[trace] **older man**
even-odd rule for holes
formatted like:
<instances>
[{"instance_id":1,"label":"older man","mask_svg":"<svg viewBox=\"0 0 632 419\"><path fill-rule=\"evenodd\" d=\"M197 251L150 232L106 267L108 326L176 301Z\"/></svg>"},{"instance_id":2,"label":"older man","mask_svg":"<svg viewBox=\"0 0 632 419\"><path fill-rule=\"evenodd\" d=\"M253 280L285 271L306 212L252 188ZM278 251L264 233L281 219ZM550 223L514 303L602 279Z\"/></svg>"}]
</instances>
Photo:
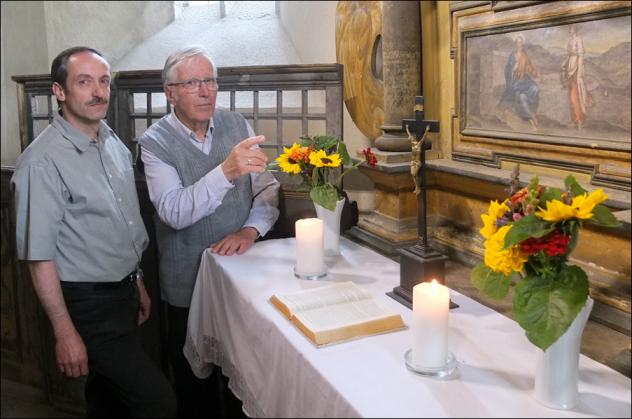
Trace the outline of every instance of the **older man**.
<instances>
[{"instance_id":1,"label":"older man","mask_svg":"<svg viewBox=\"0 0 632 419\"><path fill-rule=\"evenodd\" d=\"M251 128L240 114L216 109L217 89L217 69L208 54L200 47L190 47L173 53L166 61L162 74L165 94L174 111L147 129L139 141L151 200L157 210L156 227L162 297L168 304L168 319L170 355L174 371L180 416L203 413L197 407L209 398L203 385L192 373L182 353L186 332L188 311L202 252L208 248L222 255L242 254L250 248L258 237L266 234L278 217L278 183L270 173L265 172L266 156L257 146L266 139L262 136L255 136Z\"/></svg>"},{"instance_id":2,"label":"older man","mask_svg":"<svg viewBox=\"0 0 632 419\"><path fill-rule=\"evenodd\" d=\"M110 66L99 51L86 47L74 47L61 52L51 65L52 89L61 108L51 124L32 142L18 159L11 184L15 191L17 252L20 259L27 260L35 290L54 329L56 359L60 372L71 378L88 374L85 390L89 417L108 417L122 415L134 417L168 417L176 413L176 401L167 379L144 352L140 343L138 327L150 314L150 302L138 268L141 256L148 243L146 231L140 215L133 174L131 153L103 121L107 111L110 93ZM126 411L112 411L112 395Z\"/></svg>"}]
</instances>

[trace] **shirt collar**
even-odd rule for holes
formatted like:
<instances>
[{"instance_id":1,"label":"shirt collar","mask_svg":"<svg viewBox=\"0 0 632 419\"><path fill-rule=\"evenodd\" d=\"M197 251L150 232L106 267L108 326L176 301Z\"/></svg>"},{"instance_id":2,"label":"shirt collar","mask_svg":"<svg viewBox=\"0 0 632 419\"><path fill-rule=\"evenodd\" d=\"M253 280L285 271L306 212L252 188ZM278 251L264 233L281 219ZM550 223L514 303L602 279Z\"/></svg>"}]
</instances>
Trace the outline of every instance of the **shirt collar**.
<instances>
[{"instance_id":1,"label":"shirt collar","mask_svg":"<svg viewBox=\"0 0 632 419\"><path fill-rule=\"evenodd\" d=\"M55 113L51 124L67 139L80 151L83 152L89 147L92 141L88 135L78 129L63 118L60 113ZM105 122L100 121L97 140L101 141L105 141L109 135L113 132Z\"/></svg>"},{"instance_id":2,"label":"shirt collar","mask_svg":"<svg viewBox=\"0 0 632 419\"><path fill-rule=\"evenodd\" d=\"M194 132L181 122L177 116L174 110L169 114L170 121L172 126L173 126L188 138L192 139L199 142L200 141L197 137ZM214 121L212 116L209 121L209 125L206 134L206 138L212 138L212 133L214 129Z\"/></svg>"}]
</instances>

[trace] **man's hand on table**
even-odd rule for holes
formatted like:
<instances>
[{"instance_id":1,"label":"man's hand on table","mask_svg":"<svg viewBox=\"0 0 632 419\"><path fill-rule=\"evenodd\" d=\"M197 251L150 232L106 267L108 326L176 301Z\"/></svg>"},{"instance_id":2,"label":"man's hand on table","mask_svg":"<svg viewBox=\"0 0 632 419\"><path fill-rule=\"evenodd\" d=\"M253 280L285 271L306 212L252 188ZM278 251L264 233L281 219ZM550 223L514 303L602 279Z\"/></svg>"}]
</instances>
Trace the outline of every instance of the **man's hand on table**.
<instances>
[{"instance_id":1,"label":"man's hand on table","mask_svg":"<svg viewBox=\"0 0 632 419\"><path fill-rule=\"evenodd\" d=\"M211 245L210 248L212 252L221 255L232 255L236 253L241 255L251 247L258 236L258 233L256 229L252 227L244 227L236 232L228 235L218 242Z\"/></svg>"}]
</instances>

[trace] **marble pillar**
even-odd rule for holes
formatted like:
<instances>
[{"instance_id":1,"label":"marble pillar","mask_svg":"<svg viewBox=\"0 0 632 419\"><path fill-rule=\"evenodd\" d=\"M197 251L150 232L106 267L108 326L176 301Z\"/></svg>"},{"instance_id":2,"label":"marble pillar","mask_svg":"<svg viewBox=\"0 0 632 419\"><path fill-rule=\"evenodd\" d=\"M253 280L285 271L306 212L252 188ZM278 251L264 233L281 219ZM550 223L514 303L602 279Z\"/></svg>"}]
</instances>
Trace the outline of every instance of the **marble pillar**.
<instances>
[{"instance_id":1,"label":"marble pillar","mask_svg":"<svg viewBox=\"0 0 632 419\"><path fill-rule=\"evenodd\" d=\"M421 42L420 9L419 2L411 1L382 1L382 54L384 85L384 116L383 135L377 138L375 143L377 148L382 151L392 151L397 152L410 151L410 145L407 139L407 134L401 129L401 120L412 116L414 112L414 104L415 96L422 94L421 77Z\"/></svg>"}]
</instances>

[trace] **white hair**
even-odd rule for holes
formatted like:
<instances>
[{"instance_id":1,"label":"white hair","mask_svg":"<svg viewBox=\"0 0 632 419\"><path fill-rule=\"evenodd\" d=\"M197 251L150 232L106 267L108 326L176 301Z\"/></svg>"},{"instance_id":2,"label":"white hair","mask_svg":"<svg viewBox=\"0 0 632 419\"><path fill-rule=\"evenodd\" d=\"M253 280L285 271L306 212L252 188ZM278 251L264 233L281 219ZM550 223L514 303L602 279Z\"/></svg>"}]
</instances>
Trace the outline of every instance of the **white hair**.
<instances>
[{"instance_id":1,"label":"white hair","mask_svg":"<svg viewBox=\"0 0 632 419\"><path fill-rule=\"evenodd\" d=\"M166 60L162 73L162 80L163 84L170 82L173 70L177 65L183 61L195 56L201 56L207 59L213 68L213 77L217 78L217 68L207 51L201 46L194 45L196 46L189 46L173 52Z\"/></svg>"}]
</instances>

